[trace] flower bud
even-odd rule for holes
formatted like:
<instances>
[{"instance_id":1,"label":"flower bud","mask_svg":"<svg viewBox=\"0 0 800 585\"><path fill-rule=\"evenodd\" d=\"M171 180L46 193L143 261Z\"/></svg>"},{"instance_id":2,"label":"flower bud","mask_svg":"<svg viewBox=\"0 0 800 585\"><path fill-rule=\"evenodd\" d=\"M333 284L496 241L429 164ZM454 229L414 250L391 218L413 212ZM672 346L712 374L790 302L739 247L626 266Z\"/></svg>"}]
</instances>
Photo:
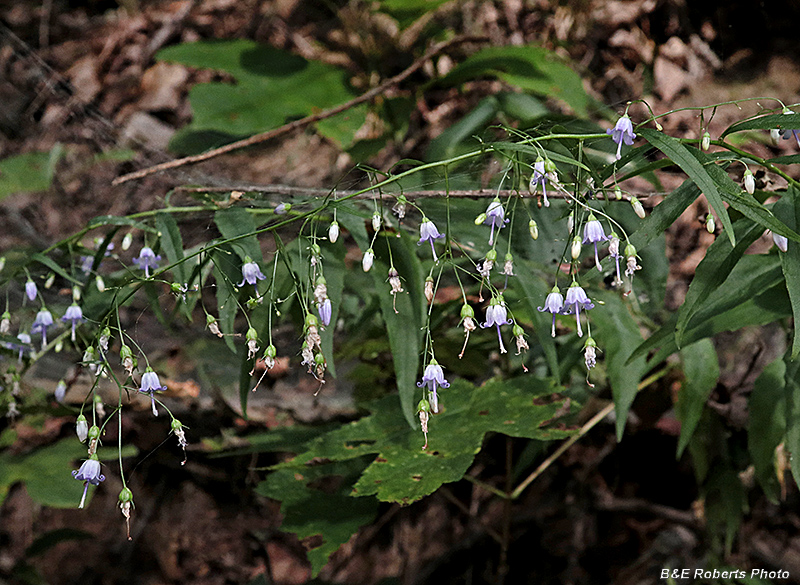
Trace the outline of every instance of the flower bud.
<instances>
[{"instance_id":1,"label":"flower bud","mask_svg":"<svg viewBox=\"0 0 800 585\"><path fill-rule=\"evenodd\" d=\"M537 240L539 236L538 225L536 221L532 219L529 222L529 232L533 240Z\"/></svg>"},{"instance_id":2,"label":"flower bud","mask_svg":"<svg viewBox=\"0 0 800 585\"><path fill-rule=\"evenodd\" d=\"M62 403L64 400L67 388L66 382L62 378L58 383L55 390L54 395L57 402Z\"/></svg>"},{"instance_id":3,"label":"flower bud","mask_svg":"<svg viewBox=\"0 0 800 585\"><path fill-rule=\"evenodd\" d=\"M622 192L619 186L617 185L616 184L614 191L614 196L617 201L621 201L623 197Z\"/></svg>"},{"instance_id":4,"label":"flower bud","mask_svg":"<svg viewBox=\"0 0 800 585\"><path fill-rule=\"evenodd\" d=\"M714 234L716 230L715 219L713 214L709 213L706 218L705 226L707 230L710 234Z\"/></svg>"},{"instance_id":5,"label":"flower bud","mask_svg":"<svg viewBox=\"0 0 800 585\"><path fill-rule=\"evenodd\" d=\"M44 288L49 290L52 286L54 282L55 278L55 273L51 272L48 276L44 284Z\"/></svg>"},{"instance_id":6,"label":"flower bud","mask_svg":"<svg viewBox=\"0 0 800 585\"><path fill-rule=\"evenodd\" d=\"M426 279L424 286L424 294L429 304L432 303L434 296L434 279L429 275Z\"/></svg>"},{"instance_id":7,"label":"flower bud","mask_svg":"<svg viewBox=\"0 0 800 585\"><path fill-rule=\"evenodd\" d=\"M778 145L780 141L781 135L781 131L778 129L771 129L770 131L770 135L771 139L774 144L774 145Z\"/></svg>"},{"instance_id":8,"label":"flower bud","mask_svg":"<svg viewBox=\"0 0 800 585\"><path fill-rule=\"evenodd\" d=\"M292 206L290 203L281 203L276 206L275 211L276 215L285 215L291 210Z\"/></svg>"},{"instance_id":9,"label":"flower bud","mask_svg":"<svg viewBox=\"0 0 800 585\"><path fill-rule=\"evenodd\" d=\"M710 147L711 137L709 132L705 131L702 135L701 142L701 149L704 151L708 151Z\"/></svg>"},{"instance_id":10,"label":"flower bud","mask_svg":"<svg viewBox=\"0 0 800 585\"><path fill-rule=\"evenodd\" d=\"M571 211L568 217L567 225L569 234L573 233L574 227L574 211Z\"/></svg>"},{"instance_id":11,"label":"flower bud","mask_svg":"<svg viewBox=\"0 0 800 585\"><path fill-rule=\"evenodd\" d=\"M372 225L373 231L377 232L380 230L381 226L381 218L380 214L376 211L374 213L372 217Z\"/></svg>"},{"instance_id":12,"label":"flower bud","mask_svg":"<svg viewBox=\"0 0 800 585\"><path fill-rule=\"evenodd\" d=\"M576 235L573 239L571 246L571 256L573 260L577 260L580 256L581 252L581 239Z\"/></svg>"},{"instance_id":13,"label":"flower bud","mask_svg":"<svg viewBox=\"0 0 800 585\"><path fill-rule=\"evenodd\" d=\"M76 420L76 433L78 437L81 442L85 442L88 437L89 428L87 418L81 413Z\"/></svg>"},{"instance_id":14,"label":"flower bud","mask_svg":"<svg viewBox=\"0 0 800 585\"><path fill-rule=\"evenodd\" d=\"M104 292L106 288L105 285L103 278L99 275L97 275L95 279L95 281L96 287L99 292Z\"/></svg>"},{"instance_id":15,"label":"flower bud","mask_svg":"<svg viewBox=\"0 0 800 585\"><path fill-rule=\"evenodd\" d=\"M486 213L482 213L476 217L474 221L475 225L483 225L487 217Z\"/></svg>"},{"instance_id":16,"label":"flower bud","mask_svg":"<svg viewBox=\"0 0 800 585\"><path fill-rule=\"evenodd\" d=\"M753 196L755 189L755 180L752 172L747 168L744 173L743 179L744 187L747 193Z\"/></svg>"},{"instance_id":17,"label":"flower bud","mask_svg":"<svg viewBox=\"0 0 800 585\"><path fill-rule=\"evenodd\" d=\"M123 251L127 251L130 247L132 245L133 237L131 232L128 232L123 238L122 242L121 247Z\"/></svg>"},{"instance_id":18,"label":"flower bud","mask_svg":"<svg viewBox=\"0 0 800 585\"><path fill-rule=\"evenodd\" d=\"M369 248L364 254L362 261L362 268L364 272L369 272L373 264L374 260L374 253L372 248Z\"/></svg>"},{"instance_id":19,"label":"flower bud","mask_svg":"<svg viewBox=\"0 0 800 585\"><path fill-rule=\"evenodd\" d=\"M328 238L329 242L334 243L338 240L340 232L339 225L337 221L333 221L329 228L328 234Z\"/></svg>"},{"instance_id":20,"label":"flower bud","mask_svg":"<svg viewBox=\"0 0 800 585\"><path fill-rule=\"evenodd\" d=\"M640 219L644 219L646 216L645 211L640 201L635 197L631 197L630 202L635 213Z\"/></svg>"}]
</instances>

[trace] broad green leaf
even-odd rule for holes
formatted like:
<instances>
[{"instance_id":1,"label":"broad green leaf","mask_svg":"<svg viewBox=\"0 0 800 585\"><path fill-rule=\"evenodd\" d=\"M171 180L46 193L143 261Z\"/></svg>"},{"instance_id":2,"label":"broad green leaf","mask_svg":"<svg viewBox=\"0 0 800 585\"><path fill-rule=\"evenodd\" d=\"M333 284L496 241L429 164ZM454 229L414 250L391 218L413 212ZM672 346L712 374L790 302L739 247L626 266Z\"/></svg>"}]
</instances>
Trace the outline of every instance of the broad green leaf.
<instances>
[{"instance_id":1,"label":"broad green leaf","mask_svg":"<svg viewBox=\"0 0 800 585\"><path fill-rule=\"evenodd\" d=\"M178 284L188 284L188 279L189 269L183 261L184 257L183 245L180 231L177 223L171 214L161 212L156 214L155 221L156 229L159 231L160 237L161 248L166 255L168 261L172 266L172 271Z\"/></svg>"},{"instance_id":2,"label":"broad green leaf","mask_svg":"<svg viewBox=\"0 0 800 585\"><path fill-rule=\"evenodd\" d=\"M354 479L367 463L357 459L325 465L306 466L302 469L288 468L275 471L256 487L257 494L281 501L282 530L295 533L301 539L317 536L322 537L322 543L311 548L307 552L312 568L312 576L316 577L331 555L361 527L374 519L379 504L373 499L365 498L354 499L347 494ZM332 484L343 477L342 486L331 494L314 488L310 484L330 476Z\"/></svg>"},{"instance_id":3,"label":"broad green leaf","mask_svg":"<svg viewBox=\"0 0 800 585\"><path fill-rule=\"evenodd\" d=\"M63 153L63 148L58 145L49 152L36 152L21 154L0 160L0 200L15 193L27 193L45 191L49 188L54 174L55 166Z\"/></svg>"},{"instance_id":4,"label":"broad green leaf","mask_svg":"<svg viewBox=\"0 0 800 585\"><path fill-rule=\"evenodd\" d=\"M176 62L193 67L226 71L236 79L236 84L215 82L196 85L188 92L194 115L191 123L173 139L172 146L189 143L187 133L195 134L206 133L215 143L228 142L238 137L255 134L280 126L293 119L304 117L316 111L334 106L352 99L353 94L348 86L346 71L320 62L308 61L298 56L244 39L225 41L201 41L168 47L158 53L157 58L164 61ZM351 144L356 130L364 123L367 109L363 107L343 113L317 127L320 132L346 147ZM194 146L202 149L202 142Z\"/></svg>"},{"instance_id":5,"label":"broad green leaf","mask_svg":"<svg viewBox=\"0 0 800 585\"><path fill-rule=\"evenodd\" d=\"M763 227L746 220L739 220L730 231L730 239L737 242L732 248L725 239L719 238L710 246L705 256L698 266L680 310L675 332L675 338L679 348L684 342L684 334L695 314L707 303L710 296L729 276L736 264L750 245L762 235Z\"/></svg>"},{"instance_id":6,"label":"broad green leaf","mask_svg":"<svg viewBox=\"0 0 800 585\"><path fill-rule=\"evenodd\" d=\"M681 423L681 430L677 450L677 456L679 459L688 444L699 422L708 397L716 385L720 374L717 354L712 342L707 339L703 339L681 349L681 354L685 379L680 390L676 407L676 413Z\"/></svg>"},{"instance_id":7,"label":"broad green leaf","mask_svg":"<svg viewBox=\"0 0 800 585\"><path fill-rule=\"evenodd\" d=\"M258 240L255 234L256 226L253 216L244 207L232 207L215 212L214 220L223 237L227 240L233 240L228 244L238 255L240 259L244 262L245 257L249 256L251 260L261 265L263 258Z\"/></svg>"},{"instance_id":8,"label":"broad green leaf","mask_svg":"<svg viewBox=\"0 0 800 585\"><path fill-rule=\"evenodd\" d=\"M605 303L591 312L592 332L607 370L616 412L616 429L617 439L621 440L625 427L629 411L638 391L638 385L646 370L644 356L628 360L636 348L641 344L642 338L637 324L618 294L607 291L598 291L596 300Z\"/></svg>"},{"instance_id":9,"label":"broad green leaf","mask_svg":"<svg viewBox=\"0 0 800 585\"><path fill-rule=\"evenodd\" d=\"M561 57L546 49L531 45L521 46L489 47L472 55L448 73L439 83L443 85L455 85L483 77L496 77L512 85L533 93L562 100L571 106L579 116L586 116L590 100L583 87L581 79Z\"/></svg>"},{"instance_id":10,"label":"broad green leaf","mask_svg":"<svg viewBox=\"0 0 800 585\"><path fill-rule=\"evenodd\" d=\"M747 435L749 452L755 469L755 476L767 496L773 503L777 503L779 498L779 489L774 462L776 449L783 440L786 430L786 395L785 391L786 365L782 357L767 366L756 380L749 401L749 411Z\"/></svg>"},{"instance_id":11,"label":"broad green leaf","mask_svg":"<svg viewBox=\"0 0 800 585\"><path fill-rule=\"evenodd\" d=\"M734 123L725 130L721 135L721 139L732 133L747 130L753 130L788 129L800 129L800 114L769 114L771 115L762 116Z\"/></svg>"},{"instance_id":12,"label":"broad green leaf","mask_svg":"<svg viewBox=\"0 0 800 585\"><path fill-rule=\"evenodd\" d=\"M687 174L703 192L722 223L727 236L732 246L735 246L736 242L731 221L716 184L706 169L680 141L655 130L640 127L639 133L646 140L661 151Z\"/></svg>"},{"instance_id":13,"label":"broad green leaf","mask_svg":"<svg viewBox=\"0 0 800 585\"><path fill-rule=\"evenodd\" d=\"M317 458L339 461L371 454L379 454L355 485L353 496L376 495L380 501L410 503L432 493L444 483L455 481L463 477L481 446L484 434L490 431L541 440L569 437L570 432L549 427L545 424L565 411L563 400L537 402L536 397L550 396L560 388L547 380L528 376L508 381L491 381L476 389L463 380L452 380L450 388L440 390L440 413L432 415L429 423L428 450L422 450L424 439L421 431L412 429L403 421L397 400L387 396L371 406L373 414L337 429L308 443L308 450L278 467L305 468L306 463Z\"/></svg>"},{"instance_id":14,"label":"broad green leaf","mask_svg":"<svg viewBox=\"0 0 800 585\"><path fill-rule=\"evenodd\" d=\"M789 240L786 253L779 253L788 291L795 323L800 323L800 244ZM796 188L790 185L783 197L775 204L774 211L787 226L794 230L800 227L800 194ZM796 358L800 352L800 337L795 326L793 330L793 340L791 354L792 359Z\"/></svg>"}]
</instances>

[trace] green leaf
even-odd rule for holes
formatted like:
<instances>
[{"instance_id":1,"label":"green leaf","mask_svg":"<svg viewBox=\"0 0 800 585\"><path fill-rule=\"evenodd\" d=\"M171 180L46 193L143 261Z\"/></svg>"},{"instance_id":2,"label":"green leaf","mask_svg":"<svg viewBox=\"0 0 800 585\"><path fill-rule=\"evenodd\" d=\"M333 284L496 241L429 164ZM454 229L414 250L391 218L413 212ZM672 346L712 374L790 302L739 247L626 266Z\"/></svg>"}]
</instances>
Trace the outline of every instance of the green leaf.
<instances>
[{"instance_id":1,"label":"green leaf","mask_svg":"<svg viewBox=\"0 0 800 585\"><path fill-rule=\"evenodd\" d=\"M721 134L721 139L732 133L747 130L753 130L788 129L800 129L800 114L769 114L771 115L762 116L734 123L730 126Z\"/></svg>"},{"instance_id":2,"label":"green leaf","mask_svg":"<svg viewBox=\"0 0 800 585\"><path fill-rule=\"evenodd\" d=\"M110 225L115 226L129 226L146 232L155 234L158 230L147 224L127 217L119 216L110 216L109 215L92 218L87 224L86 230L91 230L96 228Z\"/></svg>"},{"instance_id":3,"label":"green leaf","mask_svg":"<svg viewBox=\"0 0 800 585\"><path fill-rule=\"evenodd\" d=\"M56 164L63 154L63 148L56 144L50 152L35 152L22 154L0 160L0 200L10 195L18 193L28 193L44 191L50 188Z\"/></svg>"},{"instance_id":4,"label":"green leaf","mask_svg":"<svg viewBox=\"0 0 800 585\"><path fill-rule=\"evenodd\" d=\"M375 500L366 498L353 499L342 488L331 494L314 488L310 484L328 478L352 476L354 466L360 472L366 463L357 460L305 467L301 470L290 468L275 471L256 487L256 492L260 495L281 501L282 530L295 533L301 539L322 536L322 543L312 545L307 554L312 567L312 576L316 577L331 555L361 527L374 519L378 505ZM352 480L341 483L349 490Z\"/></svg>"},{"instance_id":5,"label":"green leaf","mask_svg":"<svg viewBox=\"0 0 800 585\"><path fill-rule=\"evenodd\" d=\"M218 324L225 337L225 341L231 351L236 353L236 347L234 343L234 321L239 308L238 301L238 290L235 285L239 282L235 279L241 278L241 271L236 263L231 262L231 257L234 256L233 252L227 245L212 251L213 267L213 273L216 284L216 292L218 315Z\"/></svg>"},{"instance_id":6,"label":"green leaf","mask_svg":"<svg viewBox=\"0 0 800 585\"><path fill-rule=\"evenodd\" d=\"M172 271L175 277L176 282L180 284L188 284L188 277L189 271L187 265L182 261L184 258L183 243L178 225L173 216L167 213L160 212L156 214L155 221L156 228L159 232L160 236L161 249L165 252L168 262L173 266Z\"/></svg>"},{"instance_id":7,"label":"green leaf","mask_svg":"<svg viewBox=\"0 0 800 585\"><path fill-rule=\"evenodd\" d=\"M215 212L214 221L223 237L227 240L233 240L228 244L239 256L244 263L245 257L249 256L251 260L261 264L263 259L259 243L255 234L256 226L253 216L244 207L232 207Z\"/></svg>"},{"instance_id":8,"label":"green leaf","mask_svg":"<svg viewBox=\"0 0 800 585\"><path fill-rule=\"evenodd\" d=\"M787 253L779 253L782 268L792 308L795 323L800 323L800 244L789 240ZM800 194L794 186L790 185L783 197L773 207L775 213L789 228L796 230L800 225ZM800 351L800 337L795 326L793 330L793 340L791 354L791 358L795 359Z\"/></svg>"},{"instance_id":9,"label":"green leaf","mask_svg":"<svg viewBox=\"0 0 800 585\"><path fill-rule=\"evenodd\" d=\"M717 239L709 248L696 270L683 304L680 309L675 331L675 338L679 348L684 341L683 336L692 319L708 300L710 296L728 277L736 264L750 245L762 235L763 227L746 220L739 220L730 231L731 241L739 241L734 247L729 246L725 240ZM736 233L734 238L734 228Z\"/></svg>"},{"instance_id":10,"label":"green leaf","mask_svg":"<svg viewBox=\"0 0 800 585\"><path fill-rule=\"evenodd\" d=\"M660 150L687 174L703 192L722 223L727 236L733 247L736 243L731 221L716 184L706 169L689 150L678 140L655 130L644 128L640 128L638 133L652 145Z\"/></svg>"},{"instance_id":11,"label":"green leaf","mask_svg":"<svg viewBox=\"0 0 800 585\"><path fill-rule=\"evenodd\" d=\"M661 235L674 224L677 219L701 193L699 189L692 180L687 179L676 189L663 199L641 223L637 230L631 236L630 241L638 250L643 248L653 240Z\"/></svg>"},{"instance_id":12,"label":"green leaf","mask_svg":"<svg viewBox=\"0 0 800 585\"><path fill-rule=\"evenodd\" d=\"M81 286L83 283L69 275L60 265L49 257L37 252L32 255L30 259L32 261L38 262L45 266L63 278L77 285Z\"/></svg>"},{"instance_id":13,"label":"green leaf","mask_svg":"<svg viewBox=\"0 0 800 585\"><path fill-rule=\"evenodd\" d=\"M800 486L800 360L789 361L787 355L784 359L786 370L785 375L786 425L785 446L788 453L792 474L796 483Z\"/></svg>"},{"instance_id":14,"label":"green leaf","mask_svg":"<svg viewBox=\"0 0 800 585\"><path fill-rule=\"evenodd\" d=\"M782 357L768 365L756 380L749 401L749 411L747 435L748 439L748 448L755 471L755 476L768 498L774 503L778 503L779 489L774 462L776 449L783 440L786 430L786 365Z\"/></svg>"},{"instance_id":15,"label":"green leaf","mask_svg":"<svg viewBox=\"0 0 800 585\"><path fill-rule=\"evenodd\" d=\"M431 142L426 155L427 160L441 160L456 156L459 152L459 148L463 142L481 132L495 117L499 108L498 100L493 95L483 99L469 112L445 130ZM471 144L473 148L478 145L474 139Z\"/></svg>"},{"instance_id":16,"label":"green leaf","mask_svg":"<svg viewBox=\"0 0 800 585\"><path fill-rule=\"evenodd\" d=\"M338 105L352 99L353 95L347 83L347 71L321 62L308 61L296 55L244 39L227 41L202 41L167 47L157 54L158 59L200 68L226 71L236 79L236 84L215 82L196 85L188 93L194 116L191 123L171 142L171 147L190 142L186 133L197 135L204 133L213 139L213 143L228 142L238 137L255 134L280 126L293 119L304 117L316 111ZM342 113L318 126L319 132L346 147L352 144L353 136L365 120L367 108L361 107ZM211 146L202 142L195 144L195 149Z\"/></svg>"},{"instance_id":17,"label":"green leaf","mask_svg":"<svg viewBox=\"0 0 800 585\"><path fill-rule=\"evenodd\" d=\"M726 465L718 465L711 470L707 484L705 488L706 511L709 527L713 530L724 529L726 554L730 554L734 538L741 523L743 515L748 508L747 495L741 480L735 470Z\"/></svg>"},{"instance_id":18,"label":"green leaf","mask_svg":"<svg viewBox=\"0 0 800 585\"><path fill-rule=\"evenodd\" d=\"M681 423L681 430L677 450L677 456L679 459L688 444L699 422L708 397L716 385L720 374L717 354L712 342L707 339L703 339L681 349L681 355L685 379L680 390L676 407L676 414Z\"/></svg>"},{"instance_id":19,"label":"green leaf","mask_svg":"<svg viewBox=\"0 0 800 585\"><path fill-rule=\"evenodd\" d=\"M562 100L572 107L577 115L585 117L588 111L589 98L584 89L581 79L562 58L547 49L531 45L521 46L489 47L472 55L448 73L439 83L447 86L456 85L483 77L496 77L512 85L536 94Z\"/></svg>"},{"instance_id":20,"label":"green leaf","mask_svg":"<svg viewBox=\"0 0 800 585\"><path fill-rule=\"evenodd\" d=\"M621 441L630 408L638 391L638 385L645 371L645 358L640 357L629 360L634 350L641 344L642 338L637 324L618 294L607 291L598 291L596 300L605 303L593 311L591 315L593 335L604 358L615 406L617 439Z\"/></svg>"}]
</instances>

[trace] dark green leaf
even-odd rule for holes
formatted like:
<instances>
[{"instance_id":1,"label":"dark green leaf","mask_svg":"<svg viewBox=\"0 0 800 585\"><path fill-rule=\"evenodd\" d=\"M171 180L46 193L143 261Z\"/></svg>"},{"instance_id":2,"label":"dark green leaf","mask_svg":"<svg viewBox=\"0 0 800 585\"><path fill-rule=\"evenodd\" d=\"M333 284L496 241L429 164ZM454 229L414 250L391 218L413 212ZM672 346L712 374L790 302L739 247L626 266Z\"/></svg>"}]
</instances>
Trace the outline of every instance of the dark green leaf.
<instances>
[{"instance_id":1,"label":"dark green leaf","mask_svg":"<svg viewBox=\"0 0 800 585\"><path fill-rule=\"evenodd\" d=\"M183 261L184 257L183 245L180 231L176 221L171 214L161 212L156 214L155 221L156 228L159 232L160 236L161 249L165 252L168 262L173 266L172 271L178 284L188 284L189 269Z\"/></svg>"},{"instance_id":2,"label":"dark green leaf","mask_svg":"<svg viewBox=\"0 0 800 585\"><path fill-rule=\"evenodd\" d=\"M712 342L707 339L703 339L681 349L681 354L685 379L680 390L676 407L676 414L681 423L681 430L677 450L677 458L681 456L696 428L709 395L715 387L719 378L719 365L716 351Z\"/></svg>"},{"instance_id":3,"label":"dark green leaf","mask_svg":"<svg viewBox=\"0 0 800 585\"><path fill-rule=\"evenodd\" d=\"M255 233L256 227L254 217L244 207L232 207L215 212L214 220L223 237L227 240L232 240L229 244L243 262L248 255L251 260L261 265L263 260L260 246Z\"/></svg>"},{"instance_id":4,"label":"dark green leaf","mask_svg":"<svg viewBox=\"0 0 800 585\"><path fill-rule=\"evenodd\" d=\"M779 253L788 291L795 323L800 323L800 244L789 240L786 253ZM796 230L800 225L800 194L794 186L790 185L783 197L774 205L774 213L791 229ZM793 341L791 353L792 360L796 358L800 352L800 336L793 327Z\"/></svg>"},{"instance_id":5,"label":"dark green leaf","mask_svg":"<svg viewBox=\"0 0 800 585\"><path fill-rule=\"evenodd\" d=\"M703 192L722 223L727 236L732 246L736 244L731 221L716 184L706 169L689 150L678 140L655 130L642 128L638 130L642 137L661 151L687 174Z\"/></svg>"},{"instance_id":6,"label":"dark green leaf","mask_svg":"<svg viewBox=\"0 0 800 585\"><path fill-rule=\"evenodd\" d=\"M778 504L779 492L774 462L776 449L783 440L786 429L786 395L785 391L786 373L786 365L782 357L767 366L755 382L749 401L749 413L747 434L748 440L748 448L755 471L755 476L768 498L774 503Z\"/></svg>"},{"instance_id":7,"label":"dark green leaf","mask_svg":"<svg viewBox=\"0 0 800 585\"><path fill-rule=\"evenodd\" d=\"M762 116L734 123L730 126L721 134L721 138L735 132L747 130L753 130L788 129L800 129L800 114L769 114L771 115Z\"/></svg>"},{"instance_id":8,"label":"dark green leaf","mask_svg":"<svg viewBox=\"0 0 800 585\"><path fill-rule=\"evenodd\" d=\"M684 341L683 337L693 317L708 301L711 295L729 276L736 264L750 245L762 235L763 227L746 220L737 221L735 228L731 227L731 241L738 241L733 248L723 239L717 239L709 248L705 256L696 269L695 274L680 310L675 333L676 342L679 348ZM734 229L736 233L734 238Z\"/></svg>"},{"instance_id":9,"label":"dark green leaf","mask_svg":"<svg viewBox=\"0 0 800 585\"><path fill-rule=\"evenodd\" d=\"M55 166L63 151L59 145L49 152L36 152L22 154L0 160L0 199L16 193L27 193L43 191L49 189L52 179Z\"/></svg>"},{"instance_id":10,"label":"dark green leaf","mask_svg":"<svg viewBox=\"0 0 800 585\"><path fill-rule=\"evenodd\" d=\"M800 486L800 360L789 361L789 355L784 358L786 369L785 375L786 425L785 445L789 458L791 471L796 483Z\"/></svg>"},{"instance_id":11,"label":"dark green leaf","mask_svg":"<svg viewBox=\"0 0 800 585\"><path fill-rule=\"evenodd\" d=\"M216 291L218 314L218 324L225 337L225 342L231 350L236 354L236 348L234 342L234 325L235 317L239 309L238 298L237 279L241 277L241 271L237 262L232 262L231 259L236 257L228 246L224 246L212 252L213 264L213 273L216 284Z\"/></svg>"}]
</instances>

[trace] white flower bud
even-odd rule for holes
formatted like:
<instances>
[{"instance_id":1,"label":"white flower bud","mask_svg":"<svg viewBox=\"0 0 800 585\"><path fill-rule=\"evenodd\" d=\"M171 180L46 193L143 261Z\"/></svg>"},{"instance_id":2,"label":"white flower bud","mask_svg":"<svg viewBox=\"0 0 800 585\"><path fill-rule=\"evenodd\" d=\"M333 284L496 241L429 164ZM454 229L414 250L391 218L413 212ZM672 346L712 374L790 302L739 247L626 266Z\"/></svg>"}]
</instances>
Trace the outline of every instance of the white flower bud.
<instances>
[{"instance_id":1,"label":"white flower bud","mask_svg":"<svg viewBox=\"0 0 800 585\"><path fill-rule=\"evenodd\" d=\"M97 289L101 293L105 291L106 287L103 278L99 275L97 275L95 281Z\"/></svg>"},{"instance_id":2,"label":"white flower bud","mask_svg":"<svg viewBox=\"0 0 800 585\"><path fill-rule=\"evenodd\" d=\"M372 219L372 225L373 231L377 232L380 230L381 226L381 217L380 215L377 211L373 214Z\"/></svg>"},{"instance_id":3,"label":"white flower bud","mask_svg":"<svg viewBox=\"0 0 800 585\"><path fill-rule=\"evenodd\" d=\"M577 260L580 256L581 252L581 239L577 236L573 238L571 249L571 256L573 260Z\"/></svg>"},{"instance_id":4,"label":"white flower bud","mask_svg":"<svg viewBox=\"0 0 800 585\"><path fill-rule=\"evenodd\" d=\"M340 233L339 225L337 221L333 221L329 228L328 234L328 238L329 242L334 243L337 241Z\"/></svg>"},{"instance_id":5,"label":"white flower bud","mask_svg":"<svg viewBox=\"0 0 800 585\"><path fill-rule=\"evenodd\" d=\"M538 225L536 221L532 219L529 222L529 232L533 240L537 240L539 236Z\"/></svg>"},{"instance_id":6,"label":"white flower bud","mask_svg":"<svg viewBox=\"0 0 800 585\"><path fill-rule=\"evenodd\" d=\"M710 234L714 234L716 230L715 219L712 213L708 213L705 224L707 230Z\"/></svg>"},{"instance_id":7,"label":"white flower bud","mask_svg":"<svg viewBox=\"0 0 800 585\"><path fill-rule=\"evenodd\" d=\"M779 129L771 129L770 131L770 135L772 142L776 145L778 145L781 137L781 133Z\"/></svg>"},{"instance_id":8,"label":"white flower bud","mask_svg":"<svg viewBox=\"0 0 800 585\"><path fill-rule=\"evenodd\" d=\"M744 173L744 177L743 184L744 182L744 187L748 194L753 195L755 190L755 180L752 172L748 168Z\"/></svg>"},{"instance_id":9,"label":"white flower bud","mask_svg":"<svg viewBox=\"0 0 800 585\"><path fill-rule=\"evenodd\" d=\"M772 232L772 237L775 244L779 249L781 251L785 253L788 249L788 239L784 236Z\"/></svg>"},{"instance_id":10,"label":"white flower bud","mask_svg":"<svg viewBox=\"0 0 800 585\"><path fill-rule=\"evenodd\" d=\"M364 253L362 260L362 268L364 272L369 272L373 264L374 260L374 253L372 247Z\"/></svg>"},{"instance_id":11,"label":"white flower bud","mask_svg":"<svg viewBox=\"0 0 800 585\"><path fill-rule=\"evenodd\" d=\"M640 201L635 197L631 197L630 202L636 215L641 219L644 219L646 216L645 211Z\"/></svg>"},{"instance_id":12,"label":"white flower bud","mask_svg":"<svg viewBox=\"0 0 800 585\"><path fill-rule=\"evenodd\" d=\"M121 247L123 251L127 251L130 247L132 245L133 237L131 232L128 232L123 238L122 242Z\"/></svg>"},{"instance_id":13,"label":"white flower bud","mask_svg":"<svg viewBox=\"0 0 800 585\"><path fill-rule=\"evenodd\" d=\"M701 149L704 151L708 151L710 147L711 137L708 131L705 131L702 136L701 141Z\"/></svg>"}]
</instances>

